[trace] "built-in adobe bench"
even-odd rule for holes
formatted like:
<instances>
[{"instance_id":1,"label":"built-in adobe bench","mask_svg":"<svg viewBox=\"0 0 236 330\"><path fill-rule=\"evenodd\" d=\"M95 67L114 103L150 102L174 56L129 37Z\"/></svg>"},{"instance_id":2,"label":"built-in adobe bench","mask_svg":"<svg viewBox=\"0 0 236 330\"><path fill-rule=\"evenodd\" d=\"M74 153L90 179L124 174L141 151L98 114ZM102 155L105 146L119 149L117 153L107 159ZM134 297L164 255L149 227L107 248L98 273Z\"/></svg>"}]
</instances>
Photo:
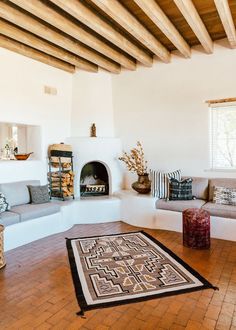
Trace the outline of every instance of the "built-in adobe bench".
<instances>
[{"instance_id":1,"label":"built-in adobe bench","mask_svg":"<svg viewBox=\"0 0 236 330\"><path fill-rule=\"evenodd\" d=\"M187 208L198 207L203 209L209 212L211 216L211 236L213 237L236 241L236 205L228 205L213 203L213 197L214 187L236 188L236 179L230 178L201 178L193 177L192 190L193 188L193 196L196 196L196 200L182 201L172 201L158 200L156 203L157 213L159 216L158 224L165 222L166 229L182 231L182 211ZM159 228L163 228L162 224ZM172 219L172 224L169 220Z\"/></svg>"},{"instance_id":2,"label":"built-in adobe bench","mask_svg":"<svg viewBox=\"0 0 236 330\"><path fill-rule=\"evenodd\" d=\"M31 181L25 181L15 182L0 184L0 190L5 196L6 200L9 204L9 210L1 213L0 224L3 224L5 227L11 225L21 223L25 221L28 221L33 219L51 215L60 212L60 207L58 204L51 202L39 204L30 204L30 196L28 186L39 186L41 181L35 180Z\"/></svg>"},{"instance_id":3,"label":"built-in adobe bench","mask_svg":"<svg viewBox=\"0 0 236 330\"><path fill-rule=\"evenodd\" d=\"M0 224L4 225L5 229L4 235L5 237L5 251L49 235L63 231L71 227L70 218L69 213L67 217L65 208L71 203L69 202L52 201L39 204L34 204L30 203L30 195L28 186L39 186L41 181L35 180L30 180L28 181L23 181L0 184L0 190L4 195L10 207L8 210L0 214Z\"/></svg>"},{"instance_id":4,"label":"built-in adobe bench","mask_svg":"<svg viewBox=\"0 0 236 330\"><path fill-rule=\"evenodd\" d=\"M188 208L202 208L210 212L211 216L211 237L219 238L223 239L236 241L236 206L219 204L213 203L213 191L214 187L236 188L236 179L220 178L201 178L193 177L192 192L196 199L190 200L184 200L168 201L165 199L158 199L149 195L141 195L131 191L117 193L121 200L121 218L130 224L141 227L161 229L182 232L182 211Z\"/></svg>"},{"instance_id":5,"label":"built-in adobe bench","mask_svg":"<svg viewBox=\"0 0 236 330\"><path fill-rule=\"evenodd\" d=\"M99 197L90 199L80 199L74 200L70 199L65 201L57 200L39 204L34 204L30 203L30 196L28 186L39 186L41 182L36 180L24 181L0 184L0 190L5 196L7 201L10 205L10 210L0 213L0 224L4 225L5 229L4 234L4 250L7 251L17 247L31 242L47 236L68 230L75 224L83 224L107 222L120 220L120 199L110 196Z\"/></svg>"},{"instance_id":6,"label":"built-in adobe bench","mask_svg":"<svg viewBox=\"0 0 236 330\"><path fill-rule=\"evenodd\" d=\"M159 209L175 211L180 212L187 208L201 208L210 212L211 216L215 216L220 217L234 219L236 220L236 206L232 205L228 205L220 204L213 203L213 195L214 187L219 187L236 188L236 179L220 178L216 178L212 179L197 177L193 177L192 188L192 194L197 198L192 200L179 200L175 201L157 200L156 204L156 208Z\"/></svg>"},{"instance_id":7,"label":"built-in adobe bench","mask_svg":"<svg viewBox=\"0 0 236 330\"><path fill-rule=\"evenodd\" d=\"M111 196L102 198L82 199L65 201L53 201L41 204L31 204L27 185L39 185L40 181L25 181L0 184L0 191L3 192L11 206L10 210L0 214L0 224L5 225L5 251L9 250L47 236L57 233L65 231L70 228L75 224L85 224L108 222L121 220L135 226L157 229L171 230L182 232L182 210L194 207L203 208L211 213L211 237L236 241L236 206L216 204L212 202L213 186L222 186L236 188L236 179L219 179L193 178L193 195L197 197L195 200L183 201L172 201L158 200L150 195L144 195L138 194L134 191L122 190L115 193Z\"/></svg>"}]
</instances>

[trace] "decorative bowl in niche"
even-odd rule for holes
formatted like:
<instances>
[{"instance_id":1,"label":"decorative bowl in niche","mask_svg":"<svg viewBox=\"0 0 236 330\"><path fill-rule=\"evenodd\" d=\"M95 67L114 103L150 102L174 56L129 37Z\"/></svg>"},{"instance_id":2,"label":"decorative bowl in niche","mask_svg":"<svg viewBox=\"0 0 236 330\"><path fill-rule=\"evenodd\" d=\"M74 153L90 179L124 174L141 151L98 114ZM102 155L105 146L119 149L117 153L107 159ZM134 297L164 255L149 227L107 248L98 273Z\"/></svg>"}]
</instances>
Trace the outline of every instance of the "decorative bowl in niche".
<instances>
[{"instance_id":1,"label":"decorative bowl in niche","mask_svg":"<svg viewBox=\"0 0 236 330\"><path fill-rule=\"evenodd\" d=\"M14 154L14 157L18 160L27 160L32 153L33 155L33 152L29 153L21 154Z\"/></svg>"}]
</instances>

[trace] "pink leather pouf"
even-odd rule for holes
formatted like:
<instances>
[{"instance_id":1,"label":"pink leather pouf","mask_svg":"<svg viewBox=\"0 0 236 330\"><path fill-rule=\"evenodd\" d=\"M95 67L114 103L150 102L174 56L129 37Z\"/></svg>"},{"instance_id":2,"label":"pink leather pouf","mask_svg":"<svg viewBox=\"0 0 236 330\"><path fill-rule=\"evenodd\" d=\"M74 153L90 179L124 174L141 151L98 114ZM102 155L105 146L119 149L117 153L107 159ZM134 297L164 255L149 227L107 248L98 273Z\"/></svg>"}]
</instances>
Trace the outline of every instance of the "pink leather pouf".
<instances>
[{"instance_id":1,"label":"pink leather pouf","mask_svg":"<svg viewBox=\"0 0 236 330\"><path fill-rule=\"evenodd\" d=\"M202 209L195 208L191 208L183 211L183 246L199 249L206 249L210 248L210 213Z\"/></svg>"}]
</instances>

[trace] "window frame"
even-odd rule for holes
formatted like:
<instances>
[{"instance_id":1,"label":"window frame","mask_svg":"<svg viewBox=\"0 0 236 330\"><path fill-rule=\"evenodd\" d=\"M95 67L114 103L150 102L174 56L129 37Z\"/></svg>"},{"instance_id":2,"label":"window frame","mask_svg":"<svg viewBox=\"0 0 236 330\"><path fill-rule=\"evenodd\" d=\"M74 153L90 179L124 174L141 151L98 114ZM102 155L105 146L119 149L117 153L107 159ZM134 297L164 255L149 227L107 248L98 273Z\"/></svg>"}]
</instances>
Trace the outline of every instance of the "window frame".
<instances>
[{"instance_id":1,"label":"window frame","mask_svg":"<svg viewBox=\"0 0 236 330\"><path fill-rule=\"evenodd\" d=\"M210 167L210 171L213 171L218 172L216 171L223 172L236 172L236 164L235 167L216 167L214 164L214 135L213 137L214 130L214 126L213 122L214 118L213 114L215 109L220 108L222 108L235 107L235 111L236 111L236 101L232 101L232 102L214 103L210 103L208 104L209 122L209 151L210 161L209 159Z\"/></svg>"}]
</instances>

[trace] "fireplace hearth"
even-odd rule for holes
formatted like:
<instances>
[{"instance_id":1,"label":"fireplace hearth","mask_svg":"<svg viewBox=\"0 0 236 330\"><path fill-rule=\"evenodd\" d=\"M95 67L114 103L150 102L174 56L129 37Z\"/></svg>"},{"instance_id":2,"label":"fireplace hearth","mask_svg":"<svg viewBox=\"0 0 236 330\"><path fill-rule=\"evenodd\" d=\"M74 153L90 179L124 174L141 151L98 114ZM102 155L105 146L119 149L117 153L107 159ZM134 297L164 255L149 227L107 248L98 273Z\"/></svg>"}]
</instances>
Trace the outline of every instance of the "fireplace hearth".
<instances>
[{"instance_id":1,"label":"fireplace hearth","mask_svg":"<svg viewBox=\"0 0 236 330\"><path fill-rule=\"evenodd\" d=\"M84 165L81 172L80 181L80 193L81 197L96 196L108 195L109 193L109 182L108 173L105 166L100 162L96 161L97 162L93 161L88 163Z\"/></svg>"}]
</instances>

